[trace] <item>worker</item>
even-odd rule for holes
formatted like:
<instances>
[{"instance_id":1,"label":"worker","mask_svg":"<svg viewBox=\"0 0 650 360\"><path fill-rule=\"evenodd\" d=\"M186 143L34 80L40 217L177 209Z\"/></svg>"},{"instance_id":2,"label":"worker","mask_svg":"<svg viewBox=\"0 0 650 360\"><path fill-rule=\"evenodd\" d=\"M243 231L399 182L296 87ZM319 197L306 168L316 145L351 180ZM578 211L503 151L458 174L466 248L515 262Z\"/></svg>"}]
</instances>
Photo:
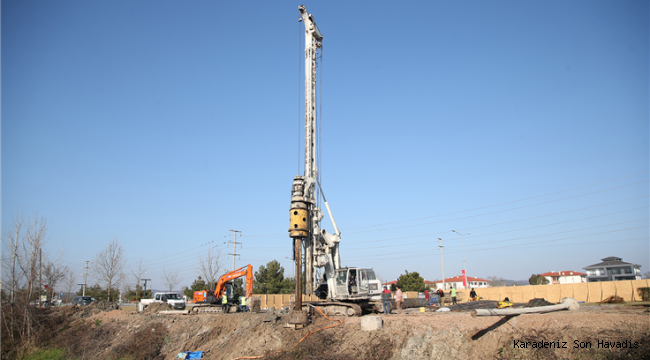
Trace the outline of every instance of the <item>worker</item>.
<instances>
[{"instance_id":1,"label":"worker","mask_svg":"<svg viewBox=\"0 0 650 360\"><path fill-rule=\"evenodd\" d=\"M348 286L348 290L350 295L352 295L354 291L355 294L356 292L356 283L354 275L352 275L351 274L350 279Z\"/></svg>"},{"instance_id":2,"label":"worker","mask_svg":"<svg viewBox=\"0 0 650 360\"><path fill-rule=\"evenodd\" d=\"M427 291L426 289L424 293L425 297L425 298L427 301L427 303L430 298L429 291L427 288Z\"/></svg>"},{"instance_id":3,"label":"worker","mask_svg":"<svg viewBox=\"0 0 650 360\"><path fill-rule=\"evenodd\" d=\"M387 286L384 286L381 297L382 298L383 306L384 313L387 315L390 314L390 306L391 292L388 288Z\"/></svg>"},{"instance_id":4,"label":"worker","mask_svg":"<svg viewBox=\"0 0 650 360\"><path fill-rule=\"evenodd\" d=\"M440 306L439 301L439 296L436 292L436 294L432 294L430 298L429 305L429 306L436 307Z\"/></svg>"},{"instance_id":5,"label":"worker","mask_svg":"<svg viewBox=\"0 0 650 360\"><path fill-rule=\"evenodd\" d=\"M452 305L457 305L456 290L455 288L452 288L451 291Z\"/></svg>"},{"instance_id":6,"label":"worker","mask_svg":"<svg viewBox=\"0 0 650 360\"><path fill-rule=\"evenodd\" d=\"M249 309L246 302L246 298L245 296L241 296L240 299L240 303L239 307L241 312L245 312L250 310Z\"/></svg>"},{"instance_id":7,"label":"worker","mask_svg":"<svg viewBox=\"0 0 650 360\"><path fill-rule=\"evenodd\" d=\"M470 294L470 298L474 301L478 300L477 299L477 295L474 289L475 288L471 288Z\"/></svg>"},{"instance_id":8,"label":"worker","mask_svg":"<svg viewBox=\"0 0 650 360\"><path fill-rule=\"evenodd\" d=\"M222 297L222 313L227 314L228 312L228 307L227 302L228 302L226 294L224 293Z\"/></svg>"},{"instance_id":9,"label":"worker","mask_svg":"<svg viewBox=\"0 0 650 360\"><path fill-rule=\"evenodd\" d=\"M396 286L397 289L395 295L395 300L397 308L398 313L401 314L402 312L402 308L403 296L400 286Z\"/></svg>"}]
</instances>

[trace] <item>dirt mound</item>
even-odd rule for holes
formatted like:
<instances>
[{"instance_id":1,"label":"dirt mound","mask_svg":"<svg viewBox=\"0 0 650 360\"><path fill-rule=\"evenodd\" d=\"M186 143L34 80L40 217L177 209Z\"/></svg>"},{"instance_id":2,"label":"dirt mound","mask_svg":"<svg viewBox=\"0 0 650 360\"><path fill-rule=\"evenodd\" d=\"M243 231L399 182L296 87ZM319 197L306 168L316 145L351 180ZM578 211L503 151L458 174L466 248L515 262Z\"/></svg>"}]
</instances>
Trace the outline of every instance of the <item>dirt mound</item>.
<instances>
[{"instance_id":1,"label":"dirt mound","mask_svg":"<svg viewBox=\"0 0 650 360\"><path fill-rule=\"evenodd\" d=\"M97 301L85 306L74 305L72 308L76 316L80 318L84 318L92 316L98 314L102 312L106 312L115 310L119 310L120 308L116 303L105 301Z\"/></svg>"},{"instance_id":2,"label":"dirt mound","mask_svg":"<svg viewBox=\"0 0 650 360\"><path fill-rule=\"evenodd\" d=\"M551 305L555 305L556 304L547 301L543 298L534 298L536 299L532 299L524 306L527 308L532 307L547 306Z\"/></svg>"},{"instance_id":3,"label":"dirt mound","mask_svg":"<svg viewBox=\"0 0 650 360\"><path fill-rule=\"evenodd\" d=\"M623 298L615 295L613 295L603 300L601 303L624 303L625 301Z\"/></svg>"},{"instance_id":4,"label":"dirt mound","mask_svg":"<svg viewBox=\"0 0 650 360\"><path fill-rule=\"evenodd\" d=\"M166 303L153 303L149 305L144 309L144 312L147 312L156 313L160 311L172 310L172 306Z\"/></svg>"}]
</instances>

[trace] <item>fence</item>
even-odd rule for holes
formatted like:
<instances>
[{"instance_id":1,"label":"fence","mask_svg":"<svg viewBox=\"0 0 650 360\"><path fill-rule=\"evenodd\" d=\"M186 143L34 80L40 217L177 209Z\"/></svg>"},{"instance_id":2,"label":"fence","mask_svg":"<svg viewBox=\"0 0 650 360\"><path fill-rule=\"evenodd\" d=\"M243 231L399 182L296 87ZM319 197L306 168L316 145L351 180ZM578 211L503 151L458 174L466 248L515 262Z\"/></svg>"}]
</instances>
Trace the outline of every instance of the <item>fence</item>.
<instances>
[{"instance_id":1,"label":"fence","mask_svg":"<svg viewBox=\"0 0 650 360\"><path fill-rule=\"evenodd\" d=\"M632 280L565 284L501 287L475 288L477 295L485 300L502 300L507 296L512 302L523 303L535 298L543 298L550 302L559 303L564 297L574 297L577 301L594 302L599 302L613 295L620 296L626 301L642 301L641 297L638 292L638 288L650 287L650 280ZM255 294L252 296L261 298L261 308L273 308L290 307L293 303L293 294L275 294L263 295ZM457 297L459 302L466 302L469 298L469 289L457 290ZM418 292L404 291L405 298L419 298ZM322 301L315 296L303 295L303 301ZM446 298L450 296L447 291Z\"/></svg>"},{"instance_id":2,"label":"fence","mask_svg":"<svg viewBox=\"0 0 650 360\"><path fill-rule=\"evenodd\" d=\"M506 296L513 302L527 302L532 299L537 298L543 298L550 302L559 302L566 297L574 297L577 301L594 302L599 302L611 296L615 295L621 297L626 301L642 301L641 296L636 289L650 287L650 281L645 279L643 280L631 280L583 283L524 286L480 288L475 288L477 295L485 300L503 300ZM460 290L459 293L464 292L470 293L467 290ZM467 295L462 298L467 300Z\"/></svg>"}]
</instances>

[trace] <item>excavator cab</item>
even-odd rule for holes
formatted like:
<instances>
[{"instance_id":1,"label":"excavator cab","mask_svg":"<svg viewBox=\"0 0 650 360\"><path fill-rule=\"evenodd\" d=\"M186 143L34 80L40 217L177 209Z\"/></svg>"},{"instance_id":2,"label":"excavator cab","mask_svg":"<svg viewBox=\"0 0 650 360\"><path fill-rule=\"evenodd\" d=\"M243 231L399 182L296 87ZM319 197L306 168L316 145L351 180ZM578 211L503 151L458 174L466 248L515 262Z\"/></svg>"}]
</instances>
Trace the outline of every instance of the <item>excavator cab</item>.
<instances>
[{"instance_id":1,"label":"excavator cab","mask_svg":"<svg viewBox=\"0 0 650 360\"><path fill-rule=\"evenodd\" d=\"M229 303L233 302L234 298L234 289L233 282L231 281L225 284L225 288L222 296L226 296L227 298Z\"/></svg>"},{"instance_id":2,"label":"excavator cab","mask_svg":"<svg viewBox=\"0 0 650 360\"><path fill-rule=\"evenodd\" d=\"M336 270L336 298L352 298L356 297L367 296L369 292L369 287L368 276L366 269L354 268L345 268Z\"/></svg>"}]
</instances>

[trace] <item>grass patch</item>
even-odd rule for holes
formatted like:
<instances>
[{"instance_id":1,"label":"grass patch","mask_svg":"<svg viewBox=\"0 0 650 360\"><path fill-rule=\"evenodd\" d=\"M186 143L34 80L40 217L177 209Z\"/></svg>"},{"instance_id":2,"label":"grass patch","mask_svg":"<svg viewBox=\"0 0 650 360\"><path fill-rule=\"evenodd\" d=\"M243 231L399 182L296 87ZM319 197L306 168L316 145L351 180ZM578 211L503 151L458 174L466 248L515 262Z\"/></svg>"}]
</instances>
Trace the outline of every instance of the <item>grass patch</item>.
<instances>
[{"instance_id":1,"label":"grass patch","mask_svg":"<svg viewBox=\"0 0 650 360\"><path fill-rule=\"evenodd\" d=\"M40 350L33 353L27 355L20 360L66 360L65 353L65 348L52 348L54 349Z\"/></svg>"}]
</instances>

